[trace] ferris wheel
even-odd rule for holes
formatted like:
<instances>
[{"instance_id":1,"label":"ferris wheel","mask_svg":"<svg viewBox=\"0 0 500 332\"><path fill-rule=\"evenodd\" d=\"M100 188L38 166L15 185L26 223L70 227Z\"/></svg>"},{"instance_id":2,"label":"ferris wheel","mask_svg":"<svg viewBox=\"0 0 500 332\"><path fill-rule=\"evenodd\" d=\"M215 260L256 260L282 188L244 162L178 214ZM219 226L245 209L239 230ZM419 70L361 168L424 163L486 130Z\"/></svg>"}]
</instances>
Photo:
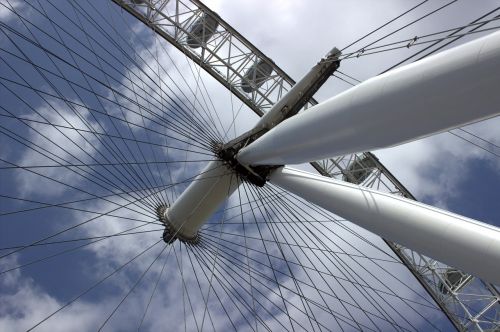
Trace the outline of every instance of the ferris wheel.
<instances>
[{"instance_id":1,"label":"ferris wheel","mask_svg":"<svg viewBox=\"0 0 500 332\"><path fill-rule=\"evenodd\" d=\"M458 1L416 3L366 35L343 48L333 47L297 82L209 7L196 0L33 1L25 2L6 0L0 7L0 145L1 207L0 214L0 330L155 330L418 331L447 330L497 331L500 327L500 230L496 227L418 202L371 151L404 143L499 115L500 32L496 32L500 7L483 9L473 21L454 21L444 27L409 35L412 27L434 15L446 14ZM400 50L407 52L387 70L363 82L344 72L344 63ZM354 86L319 104L314 98L322 86L333 81ZM466 141L473 135L487 149L497 145L465 129L456 134Z\"/></svg>"}]
</instances>

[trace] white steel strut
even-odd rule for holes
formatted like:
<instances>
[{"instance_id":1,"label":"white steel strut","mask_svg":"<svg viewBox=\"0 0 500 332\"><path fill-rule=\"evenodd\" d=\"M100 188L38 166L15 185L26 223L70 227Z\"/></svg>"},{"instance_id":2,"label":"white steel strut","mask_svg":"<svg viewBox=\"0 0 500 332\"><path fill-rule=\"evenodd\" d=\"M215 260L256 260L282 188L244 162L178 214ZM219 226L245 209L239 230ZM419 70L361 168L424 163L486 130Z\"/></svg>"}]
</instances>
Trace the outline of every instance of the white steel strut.
<instances>
[{"instance_id":1,"label":"white steel strut","mask_svg":"<svg viewBox=\"0 0 500 332\"><path fill-rule=\"evenodd\" d=\"M191 183L188 187L177 199L174 204L166 209L162 220L169 226L168 234L185 241L196 242L198 230L210 216L214 214L219 207L238 187L238 181L232 170L228 169L222 161L210 161L203 170Z\"/></svg>"},{"instance_id":2,"label":"white steel strut","mask_svg":"<svg viewBox=\"0 0 500 332\"><path fill-rule=\"evenodd\" d=\"M285 167L274 172L270 178L270 182L279 186L348 220L384 238L396 242L468 272L494 284L500 284L500 269L498 265L500 261L500 228L486 224L421 203L378 191L306 172Z\"/></svg>"},{"instance_id":3,"label":"white steel strut","mask_svg":"<svg viewBox=\"0 0 500 332\"><path fill-rule=\"evenodd\" d=\"M497 90L500 85L500 32L492 34L370 79L298 115L283 122L239 152L237 158L242 164L261 165L273 165L296 164L347 154L372 150L400 144L500 114L500 95Z\"/></svg>"}]
</instances>

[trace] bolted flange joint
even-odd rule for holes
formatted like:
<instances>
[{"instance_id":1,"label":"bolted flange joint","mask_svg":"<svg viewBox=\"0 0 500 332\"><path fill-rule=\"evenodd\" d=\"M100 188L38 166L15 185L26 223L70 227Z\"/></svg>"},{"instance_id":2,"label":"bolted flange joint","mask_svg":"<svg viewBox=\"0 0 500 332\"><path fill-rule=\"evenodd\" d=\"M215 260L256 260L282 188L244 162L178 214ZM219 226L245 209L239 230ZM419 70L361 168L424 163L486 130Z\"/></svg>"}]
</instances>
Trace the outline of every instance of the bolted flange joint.
<instances>
[{"instance_id":1,"label":"bolted flange joint","mask_svg":"<svg viewBox=\"0 0 500 332\"><path fill-rule=\"evenodd\" d=\"M163 204L156 207L156 213L158 220L164 224L165 228L163 232L162 238L166 244L170 244L174 242L178 239L180 241L189 244L198 244L200 240L200 236L197 232L194 237L189 237L183 236L183 234L170 223L167 216L168 206Z\"/></svg>"}]
</instances>

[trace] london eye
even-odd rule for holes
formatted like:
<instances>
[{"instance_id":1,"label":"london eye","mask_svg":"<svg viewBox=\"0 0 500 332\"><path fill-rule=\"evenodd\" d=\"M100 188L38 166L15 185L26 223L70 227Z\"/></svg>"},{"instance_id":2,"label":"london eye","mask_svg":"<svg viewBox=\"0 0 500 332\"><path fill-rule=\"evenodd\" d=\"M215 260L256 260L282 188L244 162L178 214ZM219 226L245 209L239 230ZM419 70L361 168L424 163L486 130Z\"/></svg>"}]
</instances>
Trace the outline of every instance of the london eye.
<instances>
[{"instance_id":1,"label":"london eye","mask_svg":"<svg viewBox=\"0 0 500 332\"><path fill-rule=\"evenodd\" d=\"M428 0L409 3L281 2L201 2L196 0L28 1L3 0L0 9L0 331L127 331L131 330L202 331L498 331L500 327L500 237L497 188L500 151L499 120L500 106L500 8L497 1L480 2Z\"/></svg>"}]
</instances>

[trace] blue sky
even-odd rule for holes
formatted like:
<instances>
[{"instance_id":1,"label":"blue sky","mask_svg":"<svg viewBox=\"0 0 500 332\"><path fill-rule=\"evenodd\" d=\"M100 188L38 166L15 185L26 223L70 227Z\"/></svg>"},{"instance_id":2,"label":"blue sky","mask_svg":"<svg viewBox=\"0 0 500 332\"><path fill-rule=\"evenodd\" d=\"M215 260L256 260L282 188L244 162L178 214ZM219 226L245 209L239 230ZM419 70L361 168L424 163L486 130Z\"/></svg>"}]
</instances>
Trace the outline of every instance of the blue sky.
<instances>
[{"instance_id":1,"label":"blue sky","mask_svg":"<svg viewBox=\"0 0 500 332\"><path fill-rule=\"evenodd\" d=\"M456 197L451 198L448 202L450 209L464 215L467 215L490 224L496 225L500 225L500 221L498 217L498 211L493 207L497 205L500 198L499 193L495 190L500 184L500 179L498 175L498 170L493 163L473 161L469 166L469 173L459 185L458 190L461 194Z\"/></svg>"},{"instance_id":2,"label":"blue sky","mask_svg":"<svg viewBox=\"0 0 500 332\"><path fill-rule=\"evenodd\" d=\"M79 295L83 296L39 326L40 331L95 330L101 326L110 331L175 329L180 330L222 330L283 329L290 325L302 329L453 330L449 323L409 273L377 237L328 213L309 206L299 198L281 195L279 188L269 187L260 191L243 185L208 222L203 234L205 241L202 247L164 246L154 208L177 197L212 156L206 145L210 138L219 139L242 103L180 53L110 2L35 1L29 4L9 0L0 7L1 30L0 143L0 247L5 248L32 244L41 239L54 244L0 250L0 268L0 331L25 331ZM212 1L206 3L297 80L334 45L343 46L409 8L400 2L349 4L342 2L259 1L249 2ZM499 225L499 158L447 133L402 146L374 152L419 200L492 224ZM393 36L389 41L462 25L497 6L495 1L483 1L479 7L462 1L426 20ZM341 70L361 80L371 77L403 57L407 49L343 62ZM498 118L466 128L499 146ZM341 81L331 78L316 96L320 101L350 87ZM240 132L252 126L257 117L243 105L235 131ZM446 3L437 0L407 17L407 21ZM10 5L27 20L22 21L6 8ZM26 55L38 68L21 59ZM499 155L499 147L485 145ZM98 238L125 232L130 235ZM306 306L299 293L309 298ZM307 225L297 223L313 220Z\"/></svg>"}]
</instances>

